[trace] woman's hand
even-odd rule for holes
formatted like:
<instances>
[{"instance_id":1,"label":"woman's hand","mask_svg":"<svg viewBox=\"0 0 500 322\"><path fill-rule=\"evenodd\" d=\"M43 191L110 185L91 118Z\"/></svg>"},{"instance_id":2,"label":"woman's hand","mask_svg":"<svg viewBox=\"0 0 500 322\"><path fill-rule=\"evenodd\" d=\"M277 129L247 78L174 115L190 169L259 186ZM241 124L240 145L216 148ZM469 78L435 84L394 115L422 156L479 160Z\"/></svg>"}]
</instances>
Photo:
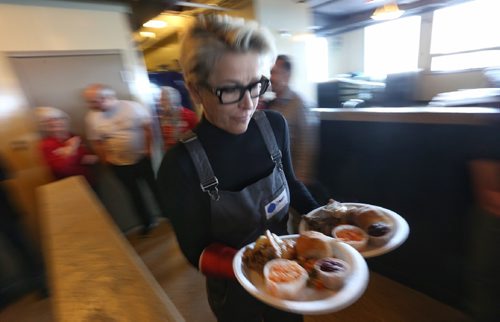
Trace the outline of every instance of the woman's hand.
<instances>
[{"instance_id":1,"label":"woman's hand","mask_svg":"<svg viewBox=\"0 0 500 322\"><path fill-rule=\"evenodd\" d=\"M79 147L81 142L81 138L77 136L75 136L65 141L65 146L67 149L67 151L68 155L72 155L76 153Z\"/></svg>"}]
</instances>

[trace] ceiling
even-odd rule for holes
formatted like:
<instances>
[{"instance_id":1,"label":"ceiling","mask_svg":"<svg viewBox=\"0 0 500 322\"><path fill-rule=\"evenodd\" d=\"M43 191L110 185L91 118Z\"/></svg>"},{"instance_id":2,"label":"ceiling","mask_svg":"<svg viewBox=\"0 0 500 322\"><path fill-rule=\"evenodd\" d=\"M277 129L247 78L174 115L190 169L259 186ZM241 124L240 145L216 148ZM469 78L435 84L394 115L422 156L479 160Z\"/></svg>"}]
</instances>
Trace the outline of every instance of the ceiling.
<instances>
[{"instance_id":1,"label":"ceiling","mask_svg":"<svg viewBox=\"0 0 500 322\"><path fill-rule=\"evenodd\" d=\"M443 7L472 0L308 0L303 2L307 3L311 9L316 27L316 33L324 36L333 35L355 29L362 28L375 22L370 18L375 9L385 4L396 2L401 10L405 10L405 15L417 15L428 11L432 11Z\"/></svg>"},{"instance_id":2,"label":"ceiling","mask_svg":"<svg viewBox=\"0 0 500 322\"><path fill-rule=\"evenodd\" d=\"M363 27L371 23L370 16L376 8L390 2L396 2L406 15L418 14L445 6L471 0L282 0L285 6L290 6L299 3L306 3L311 9L316 32L321 35L332 35L351 30ZM77 1L91 3L117 3L129 5L132 11L130 18L131 23L134 30L138 30L143 23L167 10L178 11L193 10L194 6L205 5L212 3L217 3L220 8L234 8L244 1L228 0L188 0L184 1L170 0L58 0L61 1Z\"/></svg>"}]
</instances>

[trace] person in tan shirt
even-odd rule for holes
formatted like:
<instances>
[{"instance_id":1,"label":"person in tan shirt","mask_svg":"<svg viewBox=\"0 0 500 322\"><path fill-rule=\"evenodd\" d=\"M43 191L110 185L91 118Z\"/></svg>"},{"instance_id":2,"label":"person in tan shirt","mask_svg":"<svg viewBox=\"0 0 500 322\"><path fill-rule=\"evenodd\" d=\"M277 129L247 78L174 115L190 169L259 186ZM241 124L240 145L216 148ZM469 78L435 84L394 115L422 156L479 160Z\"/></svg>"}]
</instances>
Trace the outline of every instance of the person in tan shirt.
<instances>
[{"instance_id":1,"label":"person in tan shirt","mask_svg":"<svg viewBox=\"0 0 500 322\"><path fill-rule=\"evenodd\" d=\"M289 85L292 72L292 66L291 59L285 55L279 55L274 66L271 71L271 83L273 91L277 97L268 104L268 108L279 112L284 116L287 121L289 129L293 168L298 179L307 185L312 184L315 178L314 170L318 141L318 118L310 109L305 102Z\"/></svg>"},{"instance_id":2,"label":"person in tan shirt","mask_svg":"<svg viewBox=\"0 0 500 322\"><path fill-rule=\"evenodd\" d=\"M147 235L156 225L156 219L143 193L143 186L148 187L159 206L160 200L155 181L151 160L151 150L152 142L151 125L152 119L147 110L138 103L132 101L118 100L114 90L103 84L91 84L84 90L84 98L88 104L90 110L86 117L86 134L93 150L99 157L100 161L111 169L115 176L122 184L130 196L136 214L141 218L143 225L142 235Z\"/></svg>"}]
</instances>

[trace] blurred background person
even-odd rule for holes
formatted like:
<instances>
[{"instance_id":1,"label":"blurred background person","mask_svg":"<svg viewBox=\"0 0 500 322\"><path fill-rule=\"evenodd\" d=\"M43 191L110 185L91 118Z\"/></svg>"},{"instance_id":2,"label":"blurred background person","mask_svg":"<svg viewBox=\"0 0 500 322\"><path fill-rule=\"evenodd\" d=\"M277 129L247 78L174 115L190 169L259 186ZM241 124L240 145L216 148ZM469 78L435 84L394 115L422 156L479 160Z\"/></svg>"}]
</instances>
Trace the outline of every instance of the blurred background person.
<instances>
[{"instance_id":1,"label":"blurred background person","mask_svg":"<svg viewBox=\"0 0 500 322\"><path fill-rule=\"evenodd\" d=\"M271 84L272 90L275 94L275 98L270 101L266 104L266 108L277 111L283 115L287 121L290 135L290 146L292 162L294 171L298 179L306 185L309 190L320 204L326 204L329 198L329 194L317 180L315 176L316 158L319 142L319 120L316 114L307 105L300 95L290 88L290 83L293 67L290 57L286 55L278 55L275 63L271 70ZM298 232L298 226L300 222L301 214L292 208L290 212L290 223L292 232Z\"/></svg>"},{"instance_id":2,"label":"blurred background person","mask_svg":"<svg viewBox=\"0 0 500 322\"><path fill-rule=\"evenodd\" d=\"M80 175L84 176L93 188L95 185L95 180L92 167L98 160L97 156L91 153L84 145L80 136L73 135L70 131L70 118L66 113L58 109L51 107L38 107L35 111L41 133L43 138L40 143L40 149L44 159L56 179L60 179L71 176Z\"/></svg>"},{"instance_id":3,"label":"blurred background person","mask_svg":"<svg viewBox=\"0 0 500 322\"><path fill-rule=\"evenodd\" d=\"M45 277L45 271L41 255L36 252L31 242L25 233L21 221L21 216L11 200L5 185L9 177L8 169L1 155L0 156L0 237L4 237L9 244L14 250L19 257L23 268L27 286L30 289L39 289L44 296L48 295ZM0 292L0 309L7 303L12 294L5 294L3 288Z\"/></svg>"},{"instance_id":4,"label":"blurred background person","mask_svg":"<svg viewBox=\"0 0 500 322\"><path fill-rule=\"evenodd\" d=\"M118 100L113 89L103 84L91 84L84 90L84 97L90 109L86 117L87 138L102 164L109 166L116 177L123 185L130 196L136 214L140 216L143 224L142 234L148 234L157 224L152 209L146 202L142 183L149 188L152 196L159 206L159 200L151 160L152 136L151 122L152 118L140 104L132 101Z\"/></svg>"},{"instance_id":5,"label":"blurred background person","mask_svg":"<svg viewBox=\"0 0 500 322\"><path fill-rule=\"evenodd\" d=\"M495 151L489 150L478 158L469 163L473 190L476 200L475 207L471 213L470 223L471 233L467 263L469 269L467 279L470 293L468 298L470 311L477 322L490 322L497 321L500 315L499 303L500 299L500 208L500 147ZM500 138L498 128L492 131L486 140L496 141L497 147Z\"/></svg>"},{"instance_id":6,"label":"blurred background person","mask_svg":"<svg viewBox=\"0 0 500 322\"><path fill-rule=\"evenodd\" d=\"M292 161L295 173L298 179L308 186L315 180L314 175L314 164L316 155L318 135L318 121L316 116L297 93L290 88L290 81L292 73L292 63L290 57L286 55L279 55L271 71L271 82L272 90L276 95L275 99L271 101L267 104L267 108L280 112L286 119L289 127Z\"/></svg>"},{"instance_id":7,"label":"blurred background person","mask_svg":"<svg viewBox=\"0 0 500 322\"><path fill-rule=\"evenodd\" d=\"M179 140L182 134L189 130L193 129L198 123L198 117L195 112L181 105L181 96L178 90L169 86L165 86L161 88L159 109L160 117L160 122L164 144L164 150L166 151L176 144Z\"/></svg>"}]
</instances>

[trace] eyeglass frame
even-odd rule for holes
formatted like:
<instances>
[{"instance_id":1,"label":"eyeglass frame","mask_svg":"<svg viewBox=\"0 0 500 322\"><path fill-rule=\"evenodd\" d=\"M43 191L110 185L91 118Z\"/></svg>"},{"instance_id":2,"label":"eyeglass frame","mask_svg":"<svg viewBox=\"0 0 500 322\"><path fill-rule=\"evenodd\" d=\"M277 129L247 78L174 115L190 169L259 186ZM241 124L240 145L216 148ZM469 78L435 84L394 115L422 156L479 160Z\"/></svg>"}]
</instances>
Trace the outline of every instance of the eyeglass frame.
<instances>
[{"instance_id":1,"label":"eyeglass frame","mask_svg":"<svg viewBox=\"0 0 500 322\"><path fill-rule=\"evenodd\" d=\"M212 87L208 84L204 83L202 85L218 98L220 104L225 105L229 104L233 104L241 101L248 90L251 98L256 98L262 96L267 90L270 84L270 80L265 76L261 76L261 77L258 81L251 83L246 86L237 85L233 86L217 87ZM237 100L229 102L223 102L222 97L225 89L228 88L235 89L239 89L240 93L239 97ZM250 93L251 89L259 83L262 83L261 88L257 96L252 96Z\"/></svg>"}]
</instances>

